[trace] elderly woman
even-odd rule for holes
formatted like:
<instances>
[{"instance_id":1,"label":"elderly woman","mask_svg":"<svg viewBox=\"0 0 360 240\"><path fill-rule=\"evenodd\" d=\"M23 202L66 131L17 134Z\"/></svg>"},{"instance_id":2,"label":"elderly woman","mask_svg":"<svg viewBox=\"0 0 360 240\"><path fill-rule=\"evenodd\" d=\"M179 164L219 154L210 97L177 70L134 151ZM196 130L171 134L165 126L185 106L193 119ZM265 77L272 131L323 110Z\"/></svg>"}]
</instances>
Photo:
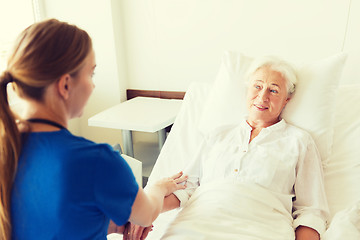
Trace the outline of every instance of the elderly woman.
<instances>
[{"instance_id":1,"label":"elderly woman","mask_svg":"<svg viewBox=\"0 0 360 240\"><path fill-rule=\"evenodd\" d=\"M280 232L270 228L271 236L252 235L252 239L274 239L319 240L321 235L325 230L328 208L323 183L323 177L321 161L315 143L309 134L302 130L287 123L280 116L282 111L291 98L297 81L295 72L291 66L282 60L273 57L256 60L249 69L248 80L247 103L248 116L241 121L237 126L230 126L219 129L206 137L196 156L184 172L188 174L187 189L176 191L165 199L163 211L182 206L189 208L189 197L196 195L198 187L212 183L225 181L225 185L234 183L247 184L271 193L284 209L283 213L276 218ZM133 232L134 238L147 236L148 229L133 227L126 230ZM162 239L173 239L168 236L188 231L187 230L175 231L176 226L171 226ZM213 207L224 207L226 199L220 196L214 196L220 199ZM251 222L249 228L260 229L267 226ZM253 215L257 215L257 209L248 209ZM213 239L228 239L225 237L213 236ZM248 239L246 235L242 235L237 239ZM248 206L257 206L251 202ZM274 212L275 207L268 212ZM236 225L240 223L236 219Z\"/></svg>"}]
</instances>

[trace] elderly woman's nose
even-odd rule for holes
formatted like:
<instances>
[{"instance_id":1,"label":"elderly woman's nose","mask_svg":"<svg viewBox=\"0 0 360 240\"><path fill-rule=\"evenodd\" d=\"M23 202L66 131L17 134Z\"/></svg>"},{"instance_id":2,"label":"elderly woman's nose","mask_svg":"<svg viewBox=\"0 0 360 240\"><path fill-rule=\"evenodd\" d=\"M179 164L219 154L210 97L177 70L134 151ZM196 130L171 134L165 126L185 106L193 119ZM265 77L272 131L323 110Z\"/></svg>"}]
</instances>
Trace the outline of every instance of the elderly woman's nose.
<instances>
[{"instance_id":1,"label":"elderly woman's nose","mask_svg":"<svg viewBox=\"0 0 360 240\"><path fill-rule=\"evenodd\" d=\"M267 89L265 88L261 90L258 94L258 96L261 100L265 101L269 100L268 99L269 94Z\"/></svg>"}]
</instances>

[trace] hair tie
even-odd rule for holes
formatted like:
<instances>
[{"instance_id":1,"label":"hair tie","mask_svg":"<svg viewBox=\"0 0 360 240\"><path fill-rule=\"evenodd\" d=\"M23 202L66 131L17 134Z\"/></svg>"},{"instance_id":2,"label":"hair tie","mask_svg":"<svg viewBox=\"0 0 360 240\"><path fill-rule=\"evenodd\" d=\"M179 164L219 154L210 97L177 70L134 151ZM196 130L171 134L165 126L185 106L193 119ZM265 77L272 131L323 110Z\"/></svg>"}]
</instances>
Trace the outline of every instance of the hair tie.
<instances>
[{"instance_id":1,"label":"hair tie","mask_svg":"<svg viewBox=\"0 0 360 240\"><path fill-rule=\"evenodd\" d=\"M7 85L7 84L15 81L15 80L10 72L6 71L5 71L2 76L1 79L1 83L5 85Z\"/></svg>"}]
</instances>

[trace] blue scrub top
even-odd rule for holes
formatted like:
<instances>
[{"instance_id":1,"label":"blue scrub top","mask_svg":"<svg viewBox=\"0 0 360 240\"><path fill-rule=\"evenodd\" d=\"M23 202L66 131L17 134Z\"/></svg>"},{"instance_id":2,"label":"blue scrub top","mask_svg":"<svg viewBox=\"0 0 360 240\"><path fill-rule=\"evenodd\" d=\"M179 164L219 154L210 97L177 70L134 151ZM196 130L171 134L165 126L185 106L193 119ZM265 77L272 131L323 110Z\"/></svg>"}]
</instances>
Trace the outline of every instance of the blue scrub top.
<instances>
[{"instance_id":1,"label":"blue scrub top","mask_svg":"<svg viewBox=\"0 0 360 240\"><path fill-rule=\"evenodd\" d=\"M30 133L23 136L24 141L15 181L13 187L11 199L12 239L22 240L63 239L69 240L74 239L106 239L107 230L110 218L118 225L123 225L128 221L133 203L139 189L132 171L124 159L107 144L97 144L83 138L72 135L68 130L64 129L59 131Z\"/></svg>"}]
</instances>

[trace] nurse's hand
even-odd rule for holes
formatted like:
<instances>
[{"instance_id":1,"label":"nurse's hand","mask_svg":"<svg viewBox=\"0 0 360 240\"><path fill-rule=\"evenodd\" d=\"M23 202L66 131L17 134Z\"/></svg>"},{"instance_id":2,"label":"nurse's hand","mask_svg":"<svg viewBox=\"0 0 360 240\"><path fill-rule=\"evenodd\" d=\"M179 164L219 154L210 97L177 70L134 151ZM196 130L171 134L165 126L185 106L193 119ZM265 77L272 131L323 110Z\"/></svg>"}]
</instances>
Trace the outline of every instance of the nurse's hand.
<instances>
[{"instance_id":1,"label":"nurse's hand","mask_svg":"<svg viewBox=\"0 0 360 240\"><path fill-rule=\"evenodd\" d=\"M121 226L116 225L113 221L110 221L108 229L108 233L106 234L117 233L123 234L125 227L125 225Z\"/></svg>"},{"instance_id":2,"label":"nurse's hand","mask_svg":"<svg viewBox=\"0 0 360 240\"><path fill-rule=\"evenodd\" d=\"M184 176L182 172L179 173L171 177L162 179L152 184L146 186L145 191L140 187L139 187L137 195L134 202L132 206L131 213L128 221L143 226L150 226L155 220L161 212L163 210L164 200L168 196L174 191L186 188L185 182L188 177Z\"/></svg>"},{"instance_id":3,"label":"nurse's hand","mask_svg":"<svg viewBox=\"0 0 360 240\"><path fill-rule=\"evenodd\" d=\"M125 229L123 235L123 240L144 240L147 236L150 231L152 231L153 226L146 227L142 227L138 225L133 224L129 222L125 225Z\"/></svg>"}]
</instances>

